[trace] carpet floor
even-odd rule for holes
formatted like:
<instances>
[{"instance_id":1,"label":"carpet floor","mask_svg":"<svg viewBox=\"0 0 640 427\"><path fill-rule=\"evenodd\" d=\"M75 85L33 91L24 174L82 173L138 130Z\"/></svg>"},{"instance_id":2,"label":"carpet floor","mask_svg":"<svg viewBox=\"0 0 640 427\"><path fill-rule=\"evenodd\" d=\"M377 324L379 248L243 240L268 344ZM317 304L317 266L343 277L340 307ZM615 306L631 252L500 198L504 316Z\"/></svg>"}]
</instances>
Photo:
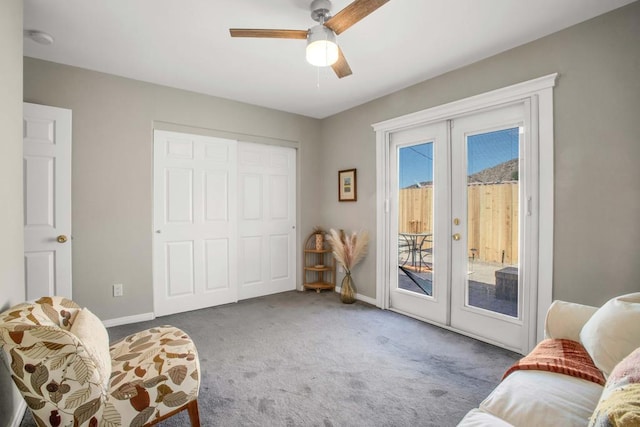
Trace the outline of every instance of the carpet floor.
<instances>
[{"instance_id":1,"label":"carpet floor","mask_svg":"<svg viewBox=\"0 0 640 427\"><path fill-rule=\"evenodd\" d=\"M185 330L197 344L201 363L202 379L199 402L202 427L222 426L455 426L471 408L476 407L498 383L505 370L521 356L516 354L390 311L384 311L360 302L350 305L341 304L337 294L293 291L244 301L238 303L158 318L153 321L108 328L112 342L134 332L154 326L170 324ZM164 427L189 426L188 415L184 412L158 425ZM32 417L27 413L20 427L35 427Z\"/></svg>"}]
</instances>

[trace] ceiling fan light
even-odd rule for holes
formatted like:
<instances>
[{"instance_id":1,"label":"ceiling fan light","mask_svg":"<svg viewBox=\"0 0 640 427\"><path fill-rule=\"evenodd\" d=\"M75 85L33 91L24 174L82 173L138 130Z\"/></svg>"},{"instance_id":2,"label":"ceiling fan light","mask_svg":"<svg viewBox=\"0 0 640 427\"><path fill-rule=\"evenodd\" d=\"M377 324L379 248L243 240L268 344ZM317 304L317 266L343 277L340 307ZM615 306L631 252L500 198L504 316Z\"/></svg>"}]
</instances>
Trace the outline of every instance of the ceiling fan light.
<instances>
[{"instance_id":1,"label":"ceiling fan light","mask_svg":"<svg viewBox=\"0 0 640 427\"><path fill-rule=\"evenodd\" d=\"M306 51L306 58L309 63L315 66L322 67L333 65L338 59L339 54L338 51L338 47L335 43L328 41L317 41L308 45Z\"/></svg>"},{"instance_id":2,"label":"ceiling fan light","mask_svg":"<svg viewBox=\"0 0 640 427\"><path fill-rule=\"evenodd\" d=\"M315 66L322 67L333 65L338 60L339 54L339 50L335 41L336 37L333 31L323 25L318 25L309 29L306 52L306 58L309 63Z\"/></svg>"}]
</instances>

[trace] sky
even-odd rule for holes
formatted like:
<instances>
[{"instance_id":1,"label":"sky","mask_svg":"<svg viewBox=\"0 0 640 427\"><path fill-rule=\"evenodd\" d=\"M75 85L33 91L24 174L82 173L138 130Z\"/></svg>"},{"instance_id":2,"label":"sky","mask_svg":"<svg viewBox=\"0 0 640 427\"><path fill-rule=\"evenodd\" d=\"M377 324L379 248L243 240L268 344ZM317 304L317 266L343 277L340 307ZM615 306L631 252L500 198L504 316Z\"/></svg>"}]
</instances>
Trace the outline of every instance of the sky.
<instances>
[{"instance_id":1,"label":"sky","mask_svg":"<svg viewBox=\"0 0 640 427\"><path fill-rule=\"evenodd\" d=\"M467 168L467 174L470 175L480 171L497 165L518 157L519 147L519 129L518 127L475 135L467 137L467 151L468 155ZM399 154L399 177L400 189L422 182L433 181L433 142L425 143L401 148Z\"/></svg>"}]
</instances>

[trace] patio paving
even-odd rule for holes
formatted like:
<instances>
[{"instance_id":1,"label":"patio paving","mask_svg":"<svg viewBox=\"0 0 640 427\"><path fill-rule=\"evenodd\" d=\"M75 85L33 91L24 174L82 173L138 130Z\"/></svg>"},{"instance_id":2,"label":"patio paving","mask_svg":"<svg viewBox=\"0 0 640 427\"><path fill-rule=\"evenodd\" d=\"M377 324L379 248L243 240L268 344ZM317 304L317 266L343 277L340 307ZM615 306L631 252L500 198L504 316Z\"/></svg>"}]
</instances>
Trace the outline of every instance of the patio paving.
<instances>
[{"instance_id":1,"label":"patio paving","mask_svg":"<svg viewBox=\"0 0 640 427\"><path fill-rule=\"evenodd\" d=\"M473 267L473 271L469 271L469 276L478 280L469 280L469 305L514 317L518 317L517 308L517 301L513 301L496 298L495 281L494 271L504 266L498 266L476 263ZM399 275L398 286L403 289L424 295L424 293L402 270L398 269ZM411 272L424 280L431 281L431 272ZM485 283L490 281L494 283Z\"/></svg>"}]
</instances>

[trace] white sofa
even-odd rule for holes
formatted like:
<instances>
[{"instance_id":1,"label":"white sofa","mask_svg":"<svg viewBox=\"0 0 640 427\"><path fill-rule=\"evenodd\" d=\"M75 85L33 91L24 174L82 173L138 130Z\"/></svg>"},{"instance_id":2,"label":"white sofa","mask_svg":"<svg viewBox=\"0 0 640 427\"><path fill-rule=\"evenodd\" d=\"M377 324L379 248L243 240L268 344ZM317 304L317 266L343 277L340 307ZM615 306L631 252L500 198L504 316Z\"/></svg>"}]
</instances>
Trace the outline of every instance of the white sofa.
<instances>
[{"instance_id":1,"label":"white sofa","mask_svg":"<svg viewBox=\"0 0 640 427\"><path fill-rule=\"evenodd\" d=\"M503 426L600 426L619 425L640 426L640 384L631 384L636 387L629 412L616 407L617 414L609 414L610 408L604 408L613 400L605 401L615 392L625 393L625 403L629 398L629 378L622 377L632 371L635 377L631 382L637 382L640 375L640 292L615 298L599 308L555 300L548 312L545 324L545 338L574 340L582 344L598 369L608 378L605 386L583 379L559 373L534 370L518 370L507 376L477 408L471 410L460 422L459 426L470 427ZM624 423L619 420L624 411ZM614 369L618 364L625 368Z\"/></svg>"}]
</instances>

